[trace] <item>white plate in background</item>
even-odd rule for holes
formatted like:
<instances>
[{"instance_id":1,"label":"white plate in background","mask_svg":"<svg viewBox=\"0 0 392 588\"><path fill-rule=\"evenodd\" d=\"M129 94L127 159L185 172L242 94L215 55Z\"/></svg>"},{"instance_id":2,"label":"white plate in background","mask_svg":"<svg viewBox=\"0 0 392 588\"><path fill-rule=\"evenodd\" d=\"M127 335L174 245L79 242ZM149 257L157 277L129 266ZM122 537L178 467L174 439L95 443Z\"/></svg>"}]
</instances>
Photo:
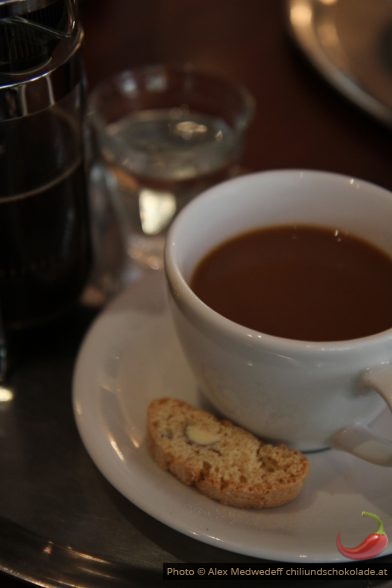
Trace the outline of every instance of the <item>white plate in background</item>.
<instances>
[{"instance_id":1,"label":"white plate in background","mask_svg":"<svg viewBox=\"0 0 392 588\"><path fill-rule=\"evenodd\" d=\"M309 60L332 85L358 106L387 125L392 127L392 0L287 0L287 15L292 36Z\"/></svg>"}]
</instances>

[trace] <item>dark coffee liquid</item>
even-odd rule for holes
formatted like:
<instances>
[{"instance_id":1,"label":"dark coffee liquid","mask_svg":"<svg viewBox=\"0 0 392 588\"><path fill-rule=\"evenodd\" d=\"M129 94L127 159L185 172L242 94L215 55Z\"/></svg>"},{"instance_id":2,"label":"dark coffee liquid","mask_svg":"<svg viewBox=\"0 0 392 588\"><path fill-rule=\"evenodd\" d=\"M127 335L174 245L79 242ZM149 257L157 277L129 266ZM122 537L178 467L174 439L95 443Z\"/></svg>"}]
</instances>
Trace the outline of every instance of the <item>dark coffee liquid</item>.
<instances>
[{"instance_id":1,"label":"dark coffee liquid","mask_svg":"<svg viewBox=\"0 0 392 588\"><path fill-rule=\"evenodd\" d=\"M3 125L0 132L7 134L2 143L6 146L0 158L0 302L3 318L7 327L23 327L43 321L60 313L76 301L86 281L90 267L90 237L86 180L81 150L74 129L65 116L51 114L51 118L23 121L24 141L20 141L19 147L12 145L18 130L19 119Z\"/></svg>"},{"instance_id":2,"label":"dark coffee liquid","mask_svg":"<svg viewBox=\"0 0 392 588\"><path fill-rule=\"evenodd\" d=\"M221 245L204 258L196 269L191 280L191 288L208 306L235 322L265 333L288 338L313 341L345 340L370 335L392 327L392 259L372 245L347 234L332 229L307 226L283 226L259 230L241 235Z\"/></svg>"}]
</instances>

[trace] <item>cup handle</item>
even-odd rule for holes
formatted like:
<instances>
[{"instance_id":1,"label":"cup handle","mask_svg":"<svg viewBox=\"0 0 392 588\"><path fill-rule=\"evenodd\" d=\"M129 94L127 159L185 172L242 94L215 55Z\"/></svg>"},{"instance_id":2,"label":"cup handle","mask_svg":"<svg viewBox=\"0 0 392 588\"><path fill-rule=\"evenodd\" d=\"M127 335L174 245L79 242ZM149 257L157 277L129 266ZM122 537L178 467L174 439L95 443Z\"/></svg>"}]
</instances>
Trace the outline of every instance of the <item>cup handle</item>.
<instances>
[{"instance_id":1,"label":"cup handle","mask_svg":"<svg viewBox=\"0 0 392 588\"><path fill-rule=\"evenodd\" d=\"M366 427L354 424L339 430L330 438L330 446L345 451L374 464L392 467L392 441L381 437L375 434ZM366 387L372 389L382 396L382 397L392 412L392 364L387 364L372 368L363 373L361 379L361 384Z\"/></svg>"}]
</instances>

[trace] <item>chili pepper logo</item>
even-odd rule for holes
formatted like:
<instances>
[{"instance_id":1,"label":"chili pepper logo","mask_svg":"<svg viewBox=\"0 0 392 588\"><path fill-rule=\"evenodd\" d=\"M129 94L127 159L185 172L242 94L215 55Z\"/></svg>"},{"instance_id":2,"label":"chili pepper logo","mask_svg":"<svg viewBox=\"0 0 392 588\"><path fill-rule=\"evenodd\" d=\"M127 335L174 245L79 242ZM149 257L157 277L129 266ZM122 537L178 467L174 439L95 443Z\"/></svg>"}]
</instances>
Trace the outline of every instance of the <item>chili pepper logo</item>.
<instances>
[{"instance_id":1,"label":"chili pepper logo","mask_svg":"<svg viewBox=\"0 0 392 588\"><path fill-rule=\"evenodd\" d=\"M377 531L371 534L362 541L358 546L350 548L345 547L341 544L340 537L340 532L338 533L336 541L340 553L346 557L355 560L364 560L374 558L381 554L388 544L388 538L385 532L381 519L376 515L372 513L363 511L361 516L367 516L374 519L378 525Z\"/></svg>"}]
</instances>

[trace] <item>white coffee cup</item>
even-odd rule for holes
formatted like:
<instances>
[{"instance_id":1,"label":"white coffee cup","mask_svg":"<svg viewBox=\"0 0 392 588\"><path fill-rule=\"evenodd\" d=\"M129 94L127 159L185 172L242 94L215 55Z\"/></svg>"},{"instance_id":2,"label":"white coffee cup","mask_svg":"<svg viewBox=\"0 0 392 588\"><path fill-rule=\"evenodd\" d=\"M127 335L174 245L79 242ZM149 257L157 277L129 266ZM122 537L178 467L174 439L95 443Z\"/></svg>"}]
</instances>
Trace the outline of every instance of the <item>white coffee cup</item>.
<instances>
[{"instance_id":1,"label":"white coffee cup","mask_svg":"<svg viewBox=\"0 0 392 588\"><path fill-rule=\"evenodd\" d=\"M301 224L320 225L345 230L379 247L392 257L392 194L388 191L364 181L332 173L300 170L278 170L247 175L217 185L194 200L181 212L169 231L165 253L165 267L170 307L179 339L204 394L223 415L264 438L284 442L303 451L319 450L333 445L373 462L392 466L392 441L376 437L365 427L385 409L385 401L392 409L392 329L362 338L333 342L313 342L287 339L262 333L235 323L212 310L195 295L189 285L190 279L199 261L217 245L232 237L252 229L274 225Z\"/></svg>"}]
</instances>

